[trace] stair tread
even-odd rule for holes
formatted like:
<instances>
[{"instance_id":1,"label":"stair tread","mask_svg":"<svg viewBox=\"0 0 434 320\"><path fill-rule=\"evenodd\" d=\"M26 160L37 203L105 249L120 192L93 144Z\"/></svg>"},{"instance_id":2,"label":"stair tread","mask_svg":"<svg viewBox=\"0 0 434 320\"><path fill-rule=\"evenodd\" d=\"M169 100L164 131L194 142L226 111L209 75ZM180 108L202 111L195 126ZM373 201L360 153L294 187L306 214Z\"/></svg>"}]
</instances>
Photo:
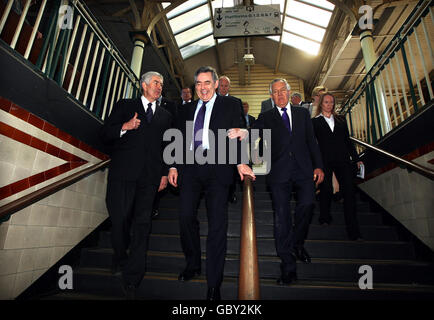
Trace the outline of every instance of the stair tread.
<instances>
[{"instance_id":1,"label":"stair tread","mask_svg":"<svg viewBox=\"0 0 434 320\"><path fill-rule=\"evenodd\" d=\"M405 259L365 259L343 258L312 258L312 263L321 263L344 264L399 264L415 266L434 266L434 262L413 260ZM177 257L184 259L184 254L181 252L159 251L154 251L150 250L147 253L148 256ZM113 254L113 248L108 248L93 247L85 249L88 251L95 252L99 252L109 254ZM276 256L272 256L258 255L258 260L263 261L271 261L280 262L280 258ZM226 260L239 260L239 255L235 254L226 254ZM202 259L206 259L206 255L202 253Z\"/></svg>"},{"instance_id":2,"label":"stair tread","mask_svg":"<svg viewBox=\"0 0 434 320\"><path fill-rule=\"evenodd\" d=\"M309 280L296 280L298 281L287 288L308 287L314 288L317 287L323 287L330 288L334 286L336 288L355 289L360 290L357 284L353 282L337 281ZM375 290L411 290L418 291L420 290L425 291L434 292L434 285L418 284L414 283L410 284L380 283L375 282ZM178 279L178 274L171 273L147 272L143 279L153 279L179 282ZM103 276L114 277L108 269L98 268L81 268L78 272L78 274L90 274ZM281 287L280 285L276 284L275 280L269 279L260 279L260 284L263 285ZM237 277L225 276L223 281L223 285L229 283L235 284L239 281ZM199 283L206 284L206 277L202 275L197 278L188 281L188 283Z\"/></svg>"}]
</instances>

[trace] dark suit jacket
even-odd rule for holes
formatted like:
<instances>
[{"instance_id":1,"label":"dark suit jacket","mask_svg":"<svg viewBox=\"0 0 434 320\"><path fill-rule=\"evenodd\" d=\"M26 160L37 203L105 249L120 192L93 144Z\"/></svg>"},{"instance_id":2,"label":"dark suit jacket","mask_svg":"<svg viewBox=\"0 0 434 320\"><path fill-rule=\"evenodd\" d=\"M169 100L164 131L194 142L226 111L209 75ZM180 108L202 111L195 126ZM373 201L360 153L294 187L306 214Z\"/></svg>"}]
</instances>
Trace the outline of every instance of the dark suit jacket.
<instances>
[{"instance_id":1,"label":"dark suit jacket","mask_svg":"<svg viewBox=\"0 0 434 320\"><path fill-rule=\"evenodd\" d=\"M213 132L216 140L214 152L215 152L215 163L213 167L220 182L224 184L231 184L233 179L234 164L229 164L229 139L226 135L226 153L225 164L218 164L218 159L219 151L217 147L218 145L218 129L226 129L243 127L240 117L240 100L232 97L220 96L218 94L214 103L209 125L209 129ZM185 105L179 111L178 117L179 117L178 127L181 131L183 136L183 163L179 163L169 166L177 168L179 178L179 184L182 185L182 176L185 174L193 174L196 169L195 165L186 164L186 144L185 139L188 138L191 142L192 132L186 132L186 121L189 121L193 122L196 108L199 100L194 101ZM238 155L237 164L240 164L240 154L241 150L239 141L237 138L237 147Z\"/></svg>"},{"instance_id":2,"label":"dark suit jacket","mask_svg":"<svg viewBox=\"0 0 434 320\"><path fill-rule=\"evenodd\" d=\"M265 112L269 110L273 109L272 99L270 98L261 102L261 113Z\"/></svg>"},{"instance_id":3,"label":"dark suit jacket","mask_svg":"<svg viewBox=\"0 0 434 320\"><path fill-rule=\"evenodd\" d=\"M256 118L250 115L248 115L249 123L248 127L252 127L253 126L256 119L254 119ZM247 124L246 122L246 126L247 128Z\"/></svg>"},{"instance_id":4,"label":"dark suit jacket","mask_svg":"<svg viewBox=\"0 0 434 320\"><path fill-rule=\"evenodd\" d=\"M349 162L352 160L356 162L360 161L354 145L349 138L349 131L344 117L338 115L334 117L335 122L334 131L332 132L324 117L320 116L312 119L314 130L321 152L323 160L325 164L332 162Z\"/></svg>"},{"instance_id":5,"label":"dark suit jacket","mask_svg":"<svg viewBox=\"0 0 434 320\"><path fill-rule=\"evenodd\" d=\"M113 110L101 129L101 136L105 144L109 145L111 149L110 155L111 159L109 174L109 179L116 179L130 181L136 181L142 174L146 174L151 184L159 184L162 175L167 175L167 166L163 163L162 154L165 145L162 138L165 131L171 127L172 117L170 113L163 108L157 105L154 115L149 125L146 120L145 110L140 98L134 99L122 99L115 104ZM141 122L139 129L127 131L121 138L120 135L122 125L133 117L136 111Z\"/></svg>"},{"instance_id":6,"label":"dark suit jacket","mask_svg":"<svg viewBox=\"0 0 434 320\"><path fill-rule=\"evenodd\" d=\"M271 169L267 177L267 183L281 183L290 179L290 171L286 169L291 158L294 157L303 174L307 178L313 178L313 170L316 168L323 168L323 165L319 148L314 135L311 119L307 110L300 107L291 107L292 127L292 132L290 136L283 122L279 111L275 108L260 114L258 118L255 122L253 128L264 129L271 129L271 143L267 141L268 148L271 148Z\"/></svg>"},{"instance_id":7,"label":"dark suit jacket","mask_svg":"<svg viewBox=\"0 0 434 320\"><path fill-rule=\"evenodd\" d=\"M160 106L167 110L172 116L172 118L173 122L177 117L178 111L177 113L178 108L177 104L174 102L165 98L166 97L162 97L161 101Z\"/></svg>"}]
</instances>

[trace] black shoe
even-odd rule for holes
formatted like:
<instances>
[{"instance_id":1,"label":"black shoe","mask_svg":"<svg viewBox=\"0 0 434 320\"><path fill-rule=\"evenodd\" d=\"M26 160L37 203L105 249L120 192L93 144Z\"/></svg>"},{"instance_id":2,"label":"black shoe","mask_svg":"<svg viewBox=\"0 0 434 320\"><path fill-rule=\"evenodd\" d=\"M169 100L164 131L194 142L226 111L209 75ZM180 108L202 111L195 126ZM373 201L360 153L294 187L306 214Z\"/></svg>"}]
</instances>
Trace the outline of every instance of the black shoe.
<instances>
[{"instance_id":1,"label":"black shoe","mask_svg":"<svg viewBox=\"0 0 434 320\"><path fill-rule=\"evenodd\" d=\"M159 216L159 210L157 209L153 209L152 212L152 217L151 215L152 219L154 219Z\"/></svg>"},{"instance_id":2,"label":"black shoe","mask_svg":"<svg viewBox=\"0 0 434 320\"><path fill-rule=\"evenodd\" d=\"M136 293L137 289L136 286L135 286L131 284L123 284L123 288L126 300L135 300L136 298Z\"/></svg>"},{"instance_id":3,"label":"black shoe","mask_svg":"<svg viewBox=\"0 0 434 320\"><path fill-rule=\"evenodd\" d=\"M304 247L298 247L300 248L295 248L294 253L296 258L301 261L305 263L311 263L311 259L309 255Z\"/></svg>"},{"instance_id":4,"label":"black shoe","mask_svg":"<svg viewBox=\"0 0 434 320\"><path fill-rule=\"evenodd\" d=\"M201 274L201 270L192 270L186 269L181 273L179 275L178 280L181 281L188 281L195 277L200 275Z\"/></svg>"},{"instance_id":5,"label":"black shoe","mask_svg":"<svg viewBox=\"0 0 434 320\"><path fill-rule=\"evenodd\" d=\"M217 287L209 287L207 293L207 300L212 301L220 301L221 299L220 293L220 289Z\"/></svg>"},{"instance_id":6,"label":"black shoe","mask_svg":"<svg viewBox=\"0 0 434 320\"><path fill-rule=\"evenodd\" d=\"M291 272L286 274L282 273L280 278L277 280L277 284L282 285L288 285L292 283L297 280L297 277L296 272Z\"/></svg>"}]
</instances>

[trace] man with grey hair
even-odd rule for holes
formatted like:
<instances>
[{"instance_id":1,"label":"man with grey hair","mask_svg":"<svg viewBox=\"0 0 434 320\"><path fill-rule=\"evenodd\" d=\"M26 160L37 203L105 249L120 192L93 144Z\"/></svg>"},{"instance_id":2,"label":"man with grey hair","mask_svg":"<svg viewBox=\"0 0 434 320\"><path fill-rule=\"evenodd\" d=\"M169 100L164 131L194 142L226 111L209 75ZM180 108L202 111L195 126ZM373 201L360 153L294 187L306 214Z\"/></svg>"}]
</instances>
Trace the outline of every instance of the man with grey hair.
<instances>
[{"instance_id":1,"label":"man with grey hair","mask_svg":"<svg viewBox=\"0 0 434 320\"><path fill-rule=\"evenodd\" d=\"M291 96L291 105L294 106L301 106L302 102L302 97L300 93L296 92L294 92Z\"/></svg>"},{"instance_id":2,"label":"man with grey hair","mask_svg":"<svg viewBox=\"0 0 434 320\"><path fill-rule=\"evenodd\" d=\"M275 217L274 222L274 230L276 250L278 255L281 259L281 276L278 280L278 284L291 284L296 278L296 258L308 264L311 260L304 247L304 243L314 206L314 181L318 184L322 182L324 175L322 169L323 165L319 148L315 138L312 123L308 111L304 108L292 106L289 101L290 97L290 87L285 79L277 78L270 83L270 95L277 107L260 114L252 127L258 129L271 129L271 141L265 141L266 145L271 145L271 169L266 178L271 192ZM292 190L297 191L297 203L293 220L290 204Z\"/></svg>"},{"instance_id":3,"label":"man with grey hair","mask_svg":"<svg viewBox=\"0 0 434 320\"><path fill-rule=\"evenodd\" d=\"M165 146L163 139L163 133L171 127L172 117L168 111L158 105L156 101L161 94L163 83L163 76L156 72L147 72L141 78L142 97L132 99L122 99L117 102L108 118L101 129L101 136L104 142L111 150L111 160L109 169L106 199L107 208L112 224L111 240L114 252L112 273L122 273L122 285L127 298L134 299L138 287L144 275L146 266L146 254L151 226L151 217L152 205L156 192L164 189L167 185L167 176L168 168L163 161L163 150ZM130 242L130 228L132 232L132 237Z\"/></svg>"}]
</instances>

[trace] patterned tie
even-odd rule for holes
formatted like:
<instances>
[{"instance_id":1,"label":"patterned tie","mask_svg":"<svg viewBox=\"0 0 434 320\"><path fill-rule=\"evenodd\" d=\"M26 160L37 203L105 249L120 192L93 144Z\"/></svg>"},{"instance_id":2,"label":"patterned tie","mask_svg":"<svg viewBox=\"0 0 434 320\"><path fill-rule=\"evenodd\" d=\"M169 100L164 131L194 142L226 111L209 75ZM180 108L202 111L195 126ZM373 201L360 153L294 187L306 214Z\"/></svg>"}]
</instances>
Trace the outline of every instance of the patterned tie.
<instances>
[{"instance_id":1,"label":"patterned tie","mask_svg":"<svg viewBox=\"0 0 434 320\"><path fill-rule=\"evenodd\" d=\"M152 107L151 108L152 104L153 103L148 103L148 107L146 111L146 118L148 123L152 123L151 122L153 116Z\"/></svg>"},{"instance_id":2,"label":"patterned tie","mask_svg":"<svg viewBox=\"0 0 434 320\"><path fill-rule=\"evenodd\" d=\"M288 114L287 113L287 108L285 107L286 108L282 108L283 113L282 115L282 119L284 123L290 134L291 134L291 127Z\"/></svg>"},{"instance_id":3,"label":"patterned tie","mask_svg":"<svg viewBox=\"0 0 434 320\"><path fill-rule=\"evenodd\" d=\"M194 126L194 150L196 150L201 144L202 146L202 137L203 135L197 138L199 140L196 140L197 132L202 129L203 129L205 115L206 109L206 103L208 102L203 101L202 106L199 111L196 117L196 120Z\"/></svg>"}]
</instances>

